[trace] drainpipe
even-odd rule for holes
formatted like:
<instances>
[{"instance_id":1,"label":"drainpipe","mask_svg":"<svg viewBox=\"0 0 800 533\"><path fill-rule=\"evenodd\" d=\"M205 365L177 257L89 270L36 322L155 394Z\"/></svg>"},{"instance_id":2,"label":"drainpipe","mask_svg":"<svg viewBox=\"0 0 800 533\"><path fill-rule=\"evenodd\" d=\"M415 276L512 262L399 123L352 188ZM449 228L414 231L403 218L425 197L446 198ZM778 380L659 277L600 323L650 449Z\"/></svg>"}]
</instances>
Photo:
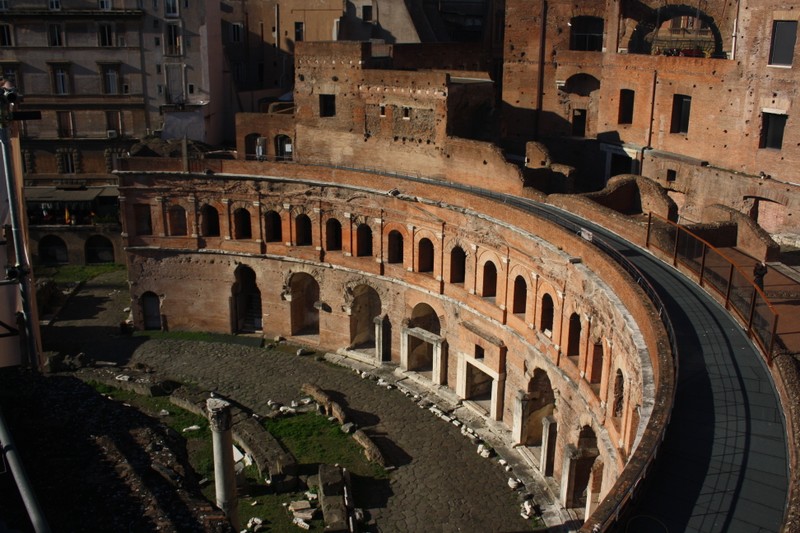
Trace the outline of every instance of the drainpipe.
<instances>
[{"instance_id":1,"label":"drainpipe","mask_svg":"<svg viewBox=\"0 0 800 533\"><path fill-rule=\"evenodd\" d=\"M638 175L644 175L643 169L644 169L645 152L652 149L652 140L654 125L654 113L656 98L658 75L658 70L654 70L653 75L651 97L649 123L647 133L646 145L641 151L641 161Z\"/></svg>"}]
</instances>

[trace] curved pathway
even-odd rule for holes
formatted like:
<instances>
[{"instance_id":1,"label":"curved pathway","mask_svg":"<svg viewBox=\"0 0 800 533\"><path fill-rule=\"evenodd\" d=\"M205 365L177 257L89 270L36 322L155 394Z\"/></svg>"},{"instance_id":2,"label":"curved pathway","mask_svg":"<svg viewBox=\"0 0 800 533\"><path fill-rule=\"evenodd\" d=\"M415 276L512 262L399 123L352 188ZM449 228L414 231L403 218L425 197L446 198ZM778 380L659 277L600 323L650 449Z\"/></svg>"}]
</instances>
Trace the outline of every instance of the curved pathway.
<instances>
[{"instance_id":1,"label":"curved pathway","mask_svg":"<svg viewBox=\"0 0 800 533\"><path fill-rule=\"evenodd\" d=\"M777 391L761 355L732 316L698 286L667 264L598 226L555 208L530 201L504 197L505 201L526 210L545 211L591 230L619 251L641 271L655 289L665 306L676 333L679 356L677 392L671 422L654 470L648 478L644 494L621 524L621 531L684 532L775 532L781 529L788 495L789 473L786 426Z\"/></svg>"}]
</instances>

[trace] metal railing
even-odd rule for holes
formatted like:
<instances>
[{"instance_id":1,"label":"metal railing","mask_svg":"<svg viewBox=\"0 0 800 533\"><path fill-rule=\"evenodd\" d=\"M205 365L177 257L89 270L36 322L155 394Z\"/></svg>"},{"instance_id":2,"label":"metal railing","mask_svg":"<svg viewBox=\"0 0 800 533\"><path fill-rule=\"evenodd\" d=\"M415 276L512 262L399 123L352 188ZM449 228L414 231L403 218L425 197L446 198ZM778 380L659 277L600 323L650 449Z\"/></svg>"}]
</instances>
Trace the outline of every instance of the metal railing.
<instances>
[{"instance_id":1,"label":"metal railing","mask_svg":"<svg viewBox=\"0 0 800 533\"><path fill-rule=\"evenodd\" d=\"M713 290L720 298L725 308L742 322L749 337L753 339L761 351L768 365L772 365L773 355L777 334L779 314L763 291L742 266L706 241L680 225L650 212L647 229L646 247L656 249L671 258L673 266L681 266L695 275L697 283L702 287Z\"/></svg>"}]
</instances>

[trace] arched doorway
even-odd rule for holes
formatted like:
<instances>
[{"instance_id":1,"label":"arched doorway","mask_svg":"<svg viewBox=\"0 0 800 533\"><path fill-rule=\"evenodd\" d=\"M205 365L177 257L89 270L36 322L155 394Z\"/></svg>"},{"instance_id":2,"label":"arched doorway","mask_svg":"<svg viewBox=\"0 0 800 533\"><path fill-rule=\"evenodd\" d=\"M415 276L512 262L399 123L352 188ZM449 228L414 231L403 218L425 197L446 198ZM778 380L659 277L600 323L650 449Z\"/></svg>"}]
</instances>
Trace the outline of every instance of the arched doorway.
<instances>
[{"instance_id":1,"label":"arched doorway","mask_svg":"<svg viewBox=\"0 0 800 533\"><path fill-rule=\"evenodd\" d=\"M425 374L429 377L434 365L433 357L434 353L434 344L422 337L410 336L408 342L408 369ZM417 328L433 334L439 336L441 332L441 327L439 319L433 308L429 305L425 303L419 303L413 308L409 325L410 327Z\"/></svg>"},{"instance_id":2,"label":"arched doorway","mask_svg":"<svg viewBox=\"0 0 800 533\"><path fill-rule=\"evenodd\" d=\"M280 215L276 211L270 210L265 215L265 242L282 242L282 223Z\"/></svg>"},{"instance_id":3,"label":"arched doorway","mask_svg":"<svg viewBox=\"0 0 800 533\"><path fill-rule=\"evenodd\" d=\"M99 235L95 235L87 239L85 247L85 259L87 264L110 263L114 263L114 248L112 242L106 237Z\"/></svg>"},{"instance_id":4,"label":"arched doorway","mask_svg":"<svg viewBox=\"0 0 800 533\"><path fill-rule=\"evenodd\" d=\"M319 311L317 304L320 299L320 290L319 285L310 274L303 273L296 273L290 278L291 301L291 334L296 336L305 335L310 336L319 335Z\"/></svg>"},{"instance_id":5,"label":"arched doorway","mask_svg":"<svg viewBox=\"0 0 800 533\"><path fill-rule=\"evenodd\" d=\"M351 306L350 323L350 349L371 351L373 354L376 347L376 325L375 320L381 313L381 300L376 290L367 285L358 285L353 290L353 302Z\"/></svg>"},{"instance_id":6,"label":"arched doorway","mask_svg":"<svg viewBox=\"0 0 800 533\"><path fill-rule=\"evenodd\" d=\"M538 456L541 472L547 476L552 476L555 458L557 425L552 417L555 407L555 395L549 377L545 371L537 368L528 383L527 390L521 399L521 426L519 442L530 449L532 453Z\"/></svg>"},{"instance_id":7,"label":"arched doorway","mask_svg":"<svg viewBox=\"0 0 800 533\"><path fill-rule=\"evenodd\" d=\"M219 214L216 208L207 204L202 206L200 213L200 227L201 235L204 237L220 236Z\"/></svg>"},{"instance_id":8,"label":"arched doorway","mask_svg":"<svg viewBox=\"0 0 800 533\"><path fill-rule=\"evenodd\" d=\"M512 313L518 315L523 319L526 312L527 306L527 284L525 278L519 274L515 279L514 284Z\"/></svg>"},{"instance_id":9,"label":"arched doorway","mask_svg":"<svg viewBox=\"0 0 800 533\"><path fill-rule=\"evenodd\" d=\"M326 222L326 235L325 239L326 245L326 251L342 251L342 224L335 218L329 218Z\"/></svg>"},{"instance_id":10,"label":"arched doorway","mask_svg":"<svg viewBox=\"0 0 800 533\"><path fill-rule=\"evenodd\" d=\"M68 263L68 256L67 247L65 243L61 238L54 235L48 235L39 240L39 262L44 265L51 265Z\"/></svg>"},{"instance_id":11,"label":"arched doorway","mask_svg":"<svg viewBox=\"0 0 800 533\"><path fill-rule=\"evenodd\" d=\"M244 208L239 208L234 211L233 217L234 219L234 239L240 240L241 239L251 239L252 235L251 216L248 210Z\"/></svg>"},{"instance_id":12,"label":"arched doorway","mask_svg":"<svg viewBox=\"0 0 800 533\"><path fill-rule=\"evenodd\" d=\"M295 219L295 242L297 246L310 246L312 243L312 225L310 217L305 214L298 214Z\"/></svg>"},{"instance_id":13,"label":"arched doorway","mask_svg":"<svg viewBox=\"0 0 800 533\"><path fill-rule=\"evenodd\" d=\"M403 235L398 230L391 230L388 236L388 263L403 263L404 253Z\"/></svg>"},{"instance_id":14,"label":"arched doorway","mask_svg":"<svg viewBox=\"0 0 800 533\"><path fill-rule=\"evenodd\" d=\"M451 251L450 256L450 283L455 284L463 284L465 281L466 259L466 254L462 248L456 245Z\"/></svg>"},{"instance_id":15,"label":"arched doorway","mask_svg":"<svg viewBox=\"0 0 800 533\"><path fill-rule=\"evenodd\" d=\"M419 241L418 250L418 272L432 274L434 269L434 247L432 241L426 238L424 238Z\"/></svg>"},{"instance_id":16,"label":"arched doorway","mask_svg":"<svg viewBox=\"0 0 800 533\"><path fill-rule=\"evenodd\" d=\"M486 261L483 267L483 279L481 297L493 299L496 297L497 289L497 269L492 261Z\"/></svg>"},{"instance_id":17,"label":"arched doorway","mask_svg":"<svg viewBox=\"0 0 800 533\"><path fill-rule=\"evenodd\" d=\"M372 229L366 224L363 223L358 225L356 233L356 256L359 257L373 256L372 243Z\"/></svg>"},{"instance_id":18,"label":"arched doorway","mask_svg":"<svg viewBox=\"0 0 800 533\"><path fill-rule=\"evenodd\" d=\"M249 267L240 264L235 271L235 281L232 287L234 333L251 333L262 330L262 314L261 295L257 285L255 272Z\"/></svg>"},{"instance_id":19,"label":"arched doorway","mask_svg":"<svg viewBox=\"0 0 800 533\"><path fill-rule=\"evenodd\" d=\"M279 135L275 137L275 147L276 157L278 160L291 161L293 157L293 148L292 139L286 135Z\"/></svg>"},{"instance_id":20,"label":"arched doorway","mask_svg":"<svg viewBox=\"0 0 800 533\"><path fill-rule=\"evenodd\" d=\"M161 330L161 321L160 298L154 293L149 291L144 293L143 293L140 299L143 321L143 326L145 330Z\"/></svg>"}]
</instances>

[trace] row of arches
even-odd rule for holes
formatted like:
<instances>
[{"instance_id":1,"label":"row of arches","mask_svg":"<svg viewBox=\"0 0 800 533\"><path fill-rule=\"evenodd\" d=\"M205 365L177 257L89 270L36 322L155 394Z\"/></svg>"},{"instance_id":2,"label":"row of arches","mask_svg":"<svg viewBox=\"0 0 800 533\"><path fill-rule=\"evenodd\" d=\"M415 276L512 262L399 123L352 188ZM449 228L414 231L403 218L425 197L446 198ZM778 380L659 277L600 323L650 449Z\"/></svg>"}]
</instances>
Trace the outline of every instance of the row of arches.
<instances>
[{"instance_id":1,"label":"row of arches","mask_svg":"<svg viewBox=\"0 0 800 533\"><path fill-rule=\"evenodd\" d=\"M51 265L66 264L70 262L70 251L64 239L55 235L45 235L38 241L38 264L43 265ZM85 264L90 264L113 263L115 260L114 247L111 240L101 235L92 235L83 244L82 254L84 259Z\"/></svg>"},{"instance_id":2,"label":"row of arches","mask_svg":"<svg viewBox=\"0 0 800 533\"><path fill-rule=\"evenodd\" d=\"M331 212L309 214L304 211L268 209L259 217L263 222L258 231L253 230L253 204L245 208L230 202L233 240L253 239L257 234L266 241L268 252L270 243L280 244L277 252L284 252L287 243L296 248L307 247L321 252L328 261L336 262L335 255L327 254L338 252L356 257L372 257L377 244L379 262L403 267L405 271L415 272L459 287L506 311L509 315L537 330L557 344L560 350L586 373L591 384L599 384L602 350L597 340L590 340L582 315L575 310L563 317L561 312L565 310L564 293L522 265L515 265L488 248L466 247L457 239L433 236L431 231L390 222L382 223L383 236L376 240L368 217L347 216L347 227ZM220 236L220 212L208 202L198 208L199 228L201 237ZM169 234L186 234L187 210L176 203L166 208ZM443 246L450 246L444 253L440 252Z\"/></svg>"}]
</instances>

